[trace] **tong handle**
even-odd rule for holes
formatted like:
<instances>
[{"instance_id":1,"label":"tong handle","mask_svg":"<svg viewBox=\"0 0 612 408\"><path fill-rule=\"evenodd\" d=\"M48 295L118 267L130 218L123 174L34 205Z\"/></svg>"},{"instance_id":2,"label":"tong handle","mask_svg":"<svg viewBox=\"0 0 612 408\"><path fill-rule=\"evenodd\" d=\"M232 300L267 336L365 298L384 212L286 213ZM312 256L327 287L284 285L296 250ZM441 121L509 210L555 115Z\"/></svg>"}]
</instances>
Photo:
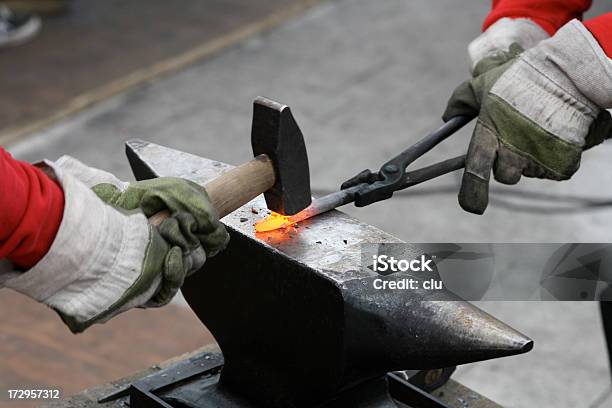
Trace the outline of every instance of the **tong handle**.
<instances>
[{"instance_id":1,"label":"tong handle","mask_svg":"<svg viewBox=\"0 0 612 408\"><path fill-rule=\"evenodd\" d=\"M341 188L345 189L361 183L362 187L355 192L355 206L362 207L392 197L393 192L406 187L407 179L406 168L410 164L456 132L472 120L472 116L456 116L447 121L440 127L383 165L377 173L366 170L344 183ZM448 167L448 163L442 168L429 169L425 174L420 173L419 177L427 176L429 180L442 169L447 172L456 170L457 162L455 161L452 166L453 170Z\"/></svg>"},{"instance_id":2,"label":"tong handle","mask_svg":"<svg viewBox=\"0 0 612 408\"><path fill-rule=\"evenodd\" d=\"M424 182L458 170L464 168L466 156L462 155L439 162L413 171L405 173L404 178L402 183L396 191L408 188Z\"/></svg>"},{"instance_id":3,"label":"tong handle","mask_svg":"<svg viewBox=\"0 0 612 408\"><path fill-rule=\"evenodd\" d=\"M435 130L405 150L404 151L381 167L382 172L388 164L394 164L403 169L429 151L443 141L455 133L474 118L471 116L460 115L450 119L439 128Z\"/></svg>"}]
</instances>

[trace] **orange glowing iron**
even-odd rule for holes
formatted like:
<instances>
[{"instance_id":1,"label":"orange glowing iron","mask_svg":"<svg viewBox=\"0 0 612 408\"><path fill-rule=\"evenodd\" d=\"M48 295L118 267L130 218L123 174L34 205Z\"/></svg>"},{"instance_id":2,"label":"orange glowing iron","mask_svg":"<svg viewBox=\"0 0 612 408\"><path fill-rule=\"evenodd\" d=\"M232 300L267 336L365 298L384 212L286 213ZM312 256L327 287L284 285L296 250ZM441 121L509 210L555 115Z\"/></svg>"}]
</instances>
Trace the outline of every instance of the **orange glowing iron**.
<instances>
[{"instance_id":1,"label":"orange glowing iron","mask_svg":"<svg viewBox=\"0 0 612 408\"><path fill-rule=\"evenodd\" d=\"M267 232L288 227L295 224L295 221L291 221L291 216L285 216L281 214L275 212L271 212L267 217L257 221L255 224L255 228L256 232Z\"/></svg>"}]
</instances>

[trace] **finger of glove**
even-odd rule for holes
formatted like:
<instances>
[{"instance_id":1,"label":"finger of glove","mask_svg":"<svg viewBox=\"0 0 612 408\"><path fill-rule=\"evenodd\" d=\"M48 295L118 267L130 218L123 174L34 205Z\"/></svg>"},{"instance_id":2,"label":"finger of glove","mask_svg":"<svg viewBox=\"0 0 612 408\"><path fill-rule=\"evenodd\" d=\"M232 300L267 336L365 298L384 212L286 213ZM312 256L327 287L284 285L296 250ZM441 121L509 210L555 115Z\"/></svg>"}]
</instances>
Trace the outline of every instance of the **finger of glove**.
<instances>
[{"instance_id":1,"label":"finger of glove","mask_svg":"<svg viewBox=\"0 0 612 408\"><path fill-rule=\"evenodd\" d=\"M496 136L478 121L471 140L466 157L466 165L458 198L460 206L466 211L477 214L483 214L488 205L489 185L490 174L495 160L498 147L498 142Z\"/></svg>"},{"instance_id":2,"label":"finger of glove","mask_svg":"<svg viewBox=\"0 0 612 408\"><path fill-rule=\"evenodd\" d=\"M481 109L482 102L487 96L489 92L498 80L517 59L513 58L498 66L492 68L488 71L462 84L453 92L443 116L443 120L447 121L451 118L458 115L477 116Z\"/></svg>"},{"instance_id":3,"label":"finger of glove","mask_svg":"<svg viewBox=\"0 0 612 408\"><path fill-rule=\"evenodd\" d=\"M501 183L510 185L517 184L520 179L524 169L527 165L527 160L518 154L501 145L500 144L494 164L494 176L497 181Z\"/></svg>"},{"instance_id":4,"label":"finger of glove","mask_svg":"<svg viewBox=\"0 0 612 408\"><path fill-rule=\"evenodd\" d=\"M229 244L230 237L223 224L219 223L216 229L212 232L204 234L198 234L199 239L208 256L213 257L227 246L228 242Z\"/></svg>"},{"instance_id":5,"label":"finger of glove","mask_svg":"<svg viewBox=\"0 0 612 408\"><path fill-rule=\"evenodd\" d=\"M146 191L146 190L138 187L138 183L134 183L129 185L126 190L122 191L119 188L112 184L106 183L102 183L92 187L92 190L105 202L110 205L126 210L133 210L140 207L141 200Z\"/></svg>"},{"instance_id":6,"label":"finger of glove","mask_svg":"<svg viewBox=\"0 0 612 408\"><path fill-rule=\"evenodd\" d=\"M456 88L450 98L442 118L445 122L456 116L462 115L469 116L476 116L480 108L480 105L472 85L472 81L466 81Z\"/></svg>"},{"instance_id":7,"label":"finger of glove","mask_svg":"<svg viewBox=\"0 0 612 408\"><path fill-rule=\"evenodd\" d=\"M201 240L201 236L206 236L210 233L198 234L198 226L197 221L191 213L180 211L174 215L179 227L183 238L188 245L183 251L183 258L186 270L189 275L198 270L204 265L207 257L207 252L203 246Z\"/></svg>"},{"instance_id":8,"label":"finger of glove","mask_svg":"<svg viewBox=\"0 0 612 408\"><path fill-rule=\"evenodd\" d=\"M206 191L201 185L185 179L174 177L162 177L140 181L131 185L132 188L140 189L148 193L143 199L143 203L147 210L155 211L159 211L163 209L179 210L188 204L192 196L199 196L203 195L208 199Z\"/></svg>"},{"instance_id":9,"label":"finger of glove","mask_svg":"<svg viewBox=\"0 0 612 408\"><path fill-rule=\"evenodd\" d=\"M163 238L172 246L179 246L182 252L184 267L185 271L189 275L200 269L206 261L207 255L199 240L199 237L193 233L197 228L197 223L194 217L190 213L182 212L178 212L163 221L158 227L158 229Z\"/></svg>"},{"instance_id":10,"label":"finger of glove","mask_svg":"<svg viewBox=\"0 0 612 408\"><path fill-rule=\"evenodd\" d=\"M522 47L517 43L512 43L508 50L500 50L494 54L483 59L477 63L472 72L472 76L475 77L479 76L495 68L500 66L517 57L524 51Z\"/></svg>"},{"instance_id":11,"label":"finger of glove","mask_svg":"<svg viewBox=\"0 0 612 408\"><path fill-rule=\"evenodd\" d=\"M159 307L168 304L183 285L186 274L183 261L183 255L181 249L178 247L172 247L166 254L164 261L162 282L160 288L154 297L148 302L147 306L154 307Z\"/></svg>"},{"instance_id":12,"label":"finger of glove","mask_svg":"<svg viewBox=\"0 0 612 408\"><path fill-rule=\"evenodd\" d=\"M229 235L222 223L218 223L217 229L211 232L200 233L195 218L192 214L185 212L178 212L160 224L161 230L161 234L172 244L180 246L185 251L192 251L201 246L209 256L213 256L221 250L225 248L229 239Z\"/></svg>"},{"instance_id":13,"label":"finger of glove","mask_svg":"<svg viewBox=\"0 0 612 408\"><path fill-rule=\"evenodd\" d=\"M164 239L172 246L179 246L184 251L190 250L192 248L200 245L198 237L194 235L192 231L197 229L197 223L194 217L188 213L180 212L172 215L161 222L157 228Z\"/></svg>"},{"instance_id":14,"label":"finger of glove","mask_svg":"<svg viewBox=\"0 0 612 408\"><path fill-rule=\"evenodd\" d=\"M612 136L612 118L610 114L606 109L602 109L596 118L591 125L585 141L584 150L587 150L599 144L600 144L611 136Z\"/></svg>"},{"instance_id":15,"label":"finger of glove","mask_svg":"<svg viewBox=\"0 0 612 408\"><path fill-rule=\"evenodd\" d=\"M163 178L161 179L154 179L158 182L154 183L150 179L147 191L143 196L141 202L141 207L146 216L151 216L162 210L167 209L172 213L179 212L186 212L192 214L197 222L197 232L212 232L216 229L219 222L217 211L212 205L204 188L188 180L173 178Z\"/></svg>"}]
</instances>

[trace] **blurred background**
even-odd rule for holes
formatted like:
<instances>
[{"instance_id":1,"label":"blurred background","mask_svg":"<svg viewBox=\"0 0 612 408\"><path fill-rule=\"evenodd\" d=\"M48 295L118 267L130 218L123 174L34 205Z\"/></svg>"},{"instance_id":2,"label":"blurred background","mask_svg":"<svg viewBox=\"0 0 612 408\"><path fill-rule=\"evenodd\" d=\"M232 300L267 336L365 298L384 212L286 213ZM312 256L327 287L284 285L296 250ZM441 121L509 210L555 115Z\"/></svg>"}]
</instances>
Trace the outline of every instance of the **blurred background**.
<instances>
[{"instance_id":1,"label":"blurred background","mask_svg":"<svg viewBox=\"0 0 612 408\"><path fill-rule=\"evenodd\" d=\"M133 179L123 152L124 140L139 138L236 165L251 158L250 135L252 100L260 94L290 105L307 141L314 195L327 194L361 169L375 168L440 124L440 115L452 90L468 76L466 45L477 36L490 4L480 0L382 1L352 0L146 0L0 1L19 16L18 24L30 24L22 44L0 48L0 144L22 160L56 159L66 153L127 180ZM494 186L489 209L483 217L466 214L457 206L456 196L460 174L447 175L367 208L348 207L343 210L408 242L609 242L612 238L612 145L605 144L585 154L581 169L570 182L524 180L514 187ZM0 291L0 388L30 384L61 386L67 394L132 373L147 366L215 341L180 299L160 310L132 311L76 337L70 334L53 312L9 290ZM488 302L478 305L534 339L536 348L526 355L459 367L454 378L507 407L603 407L612 405L608 364L596 303ZM470 130L464 130L429 154L422 164L456 156L466 150ZM612 11L610 2L596 0L591 15Z\"/></svg>"}]
</instances>

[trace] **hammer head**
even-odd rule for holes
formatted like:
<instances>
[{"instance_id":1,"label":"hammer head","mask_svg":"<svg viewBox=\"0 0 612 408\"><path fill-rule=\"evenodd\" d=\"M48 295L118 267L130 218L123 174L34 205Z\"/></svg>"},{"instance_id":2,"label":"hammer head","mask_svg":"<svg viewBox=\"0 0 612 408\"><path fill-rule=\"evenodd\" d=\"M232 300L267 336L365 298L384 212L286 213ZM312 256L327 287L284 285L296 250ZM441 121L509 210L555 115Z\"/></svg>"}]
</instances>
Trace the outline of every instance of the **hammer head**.
<instances>
[{"instance_id":1,"label":"hammer head","mask_svg":"<svg viewBox=\"0 0 612 408\"><path fill-rule=\"evenodd\" d=\"M309 167L307 153L302 133L294 119L289 107L279 103L263 97L258 97L254 102L251 141L254 155L266 154L271 160L274 166L276 180L274 186L264 194L268 208L283 215L292 215L299 212L311 204L311 198Z\"/></svg>"}]
</instances>

